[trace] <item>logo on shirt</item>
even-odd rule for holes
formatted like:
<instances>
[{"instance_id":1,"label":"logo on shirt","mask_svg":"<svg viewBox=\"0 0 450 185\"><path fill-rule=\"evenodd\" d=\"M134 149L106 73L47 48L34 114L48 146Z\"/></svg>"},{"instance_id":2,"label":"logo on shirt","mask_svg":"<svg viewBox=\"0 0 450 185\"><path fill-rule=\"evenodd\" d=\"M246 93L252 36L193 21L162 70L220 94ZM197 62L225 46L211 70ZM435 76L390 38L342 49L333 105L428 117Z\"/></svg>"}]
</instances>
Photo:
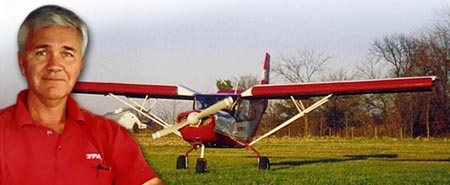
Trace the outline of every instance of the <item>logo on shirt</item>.
<instances>
[{"instance_id":1,"label":"logo on shirt","mask_svg":"<svg viewBox=\"0 0 450 185\"><path fill-rule=\"evenodd\" d=\"M100 154L96 153L87 153L86 155L86 159L91 160L96 160L94 159L98 160L102 160L102 158Z\"/></svg>"}]
</instances>

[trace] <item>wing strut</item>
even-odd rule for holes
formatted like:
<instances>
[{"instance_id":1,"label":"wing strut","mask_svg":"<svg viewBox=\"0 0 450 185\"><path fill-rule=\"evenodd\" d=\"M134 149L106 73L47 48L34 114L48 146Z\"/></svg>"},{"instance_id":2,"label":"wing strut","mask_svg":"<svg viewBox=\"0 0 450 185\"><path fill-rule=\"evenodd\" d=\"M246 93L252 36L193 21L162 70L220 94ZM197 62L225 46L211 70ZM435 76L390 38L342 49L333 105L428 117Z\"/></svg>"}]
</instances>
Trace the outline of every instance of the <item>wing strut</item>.
<instances>
[{"instance_id":1,"label":"wing strut","mask_svg":"<svg viewBox=\"0 0 450 185\"><path fill-rule=\"evenodd\" d=\"M303 105L302 101L294 99L293 95L292 97L291 95L291 99L298 110L300 112L304 111L305 109L304 105Z\"/></svg>"},{"instance_id":2,"label":"wing strut","mask_svg":"<svg viewBox=\"0 0 450 185\"><path fill-rule=\"evenodd\" d=\"M137 108L124 100L117 96L112 93L109 93L107 94L119 101L123 103L139 113L153 121L158 124L164 128L168 128L169 126L170 125L166 123L161 119L149 111L148 113L141 111L143 110ZM182 137L180 132L177 130L175 130L172 132L181 137Z\"/></svg>"},{"instance_id":3,"label":"wing strut","mask_svg":"<svg viewBox=\"0 0 450 185\"><path fill-rule=\"evenodd\" d=\"M254 144L262 139L271 135L281 129L290 124L296 120L300 118L306 114L314 110L319 107L330 100L328 99L333 95L331 94L328 95L302 111L301 111L297 114L288 120L278 126L265 134L257 139L251 142L249 145L250 146ZM294 100L294 104L296 104L295 102Z\"/></svg>"},{"instance_id":4,"label":"wing strut","mask_svg":"<svg viewBox=\"0 0 450 185\"><path fill-rule=\"evenodd\" d=\"M128 98L129 101L131 102L136 106L140 108L140 110L147 112L149 112L156 102L155 100L155 102L152 106L147 109L145 106L148 102L149 98L148 99L148 95L146 95L142 104L142 105L138 103L132 99Z\"/></svg>"}]
</instances>

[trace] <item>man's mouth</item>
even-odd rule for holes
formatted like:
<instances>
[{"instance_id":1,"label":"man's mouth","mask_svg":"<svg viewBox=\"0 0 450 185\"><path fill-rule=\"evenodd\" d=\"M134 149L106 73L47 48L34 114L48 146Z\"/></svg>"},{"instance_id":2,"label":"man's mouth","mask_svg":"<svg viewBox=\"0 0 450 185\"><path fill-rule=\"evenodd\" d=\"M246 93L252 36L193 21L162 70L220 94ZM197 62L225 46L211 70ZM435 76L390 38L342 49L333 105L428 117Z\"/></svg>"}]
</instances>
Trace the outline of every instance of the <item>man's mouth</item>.
<instances>
[{"instance_id":1,"label":"man's mouth","mask_svg":"<svg viewBox=\"0 0 450 185\"><path fill-rule=\"evenodd\" d=\"M47 77L43 77L45 78L41 78L45 81L52 81L57 82L61 81L61 82L66 80L62 78L57 78L49 77L51 78Z\"/></svg>"}]
</instances>

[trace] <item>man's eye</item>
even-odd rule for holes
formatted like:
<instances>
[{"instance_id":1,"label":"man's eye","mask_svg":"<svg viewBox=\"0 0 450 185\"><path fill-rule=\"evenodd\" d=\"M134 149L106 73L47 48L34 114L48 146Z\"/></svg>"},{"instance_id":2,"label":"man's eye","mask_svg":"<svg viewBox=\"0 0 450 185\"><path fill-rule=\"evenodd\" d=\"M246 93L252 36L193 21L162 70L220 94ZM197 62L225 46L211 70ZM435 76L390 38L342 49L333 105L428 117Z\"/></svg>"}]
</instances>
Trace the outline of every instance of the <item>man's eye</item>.
<instances>
[{"instance_id":1,"label":"man's eye","mask_svg":"<svg viewBox=\"0 0 450 185\"><path fill-rule=\"evenodd\" d=\"M63 52L63 56L66 57L73 57L74 55L72 53L68 52Z\"/></svg>"},{"instance_id":2,"label":"man's eye","mask_svg":"<svg viewBox=\"0 0 450 185\"><path fill-rule=\"evenodd\" d=\"M37 51L36 54L38 56L46 56L47 54L47 52L45 51Z\"/></svg>"}]
</instances>

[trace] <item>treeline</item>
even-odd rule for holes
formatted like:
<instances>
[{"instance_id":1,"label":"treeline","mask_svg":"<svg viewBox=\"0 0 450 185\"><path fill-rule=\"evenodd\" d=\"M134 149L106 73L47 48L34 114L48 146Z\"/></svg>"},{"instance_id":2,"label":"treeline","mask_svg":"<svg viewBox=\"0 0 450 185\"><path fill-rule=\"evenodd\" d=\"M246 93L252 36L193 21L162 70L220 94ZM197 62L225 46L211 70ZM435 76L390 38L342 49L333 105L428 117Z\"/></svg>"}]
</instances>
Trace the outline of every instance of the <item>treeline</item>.
<instances>
[{"instance_id":1,"label":"treeline","mask_svg":"<svg viewBox=\"0 0 450 185\"><path fill-rule=\"evenodd\" d=\"M448 9L442 12L434 24L418 34L403 34L399 33L387 35L380 39L375 40L369 49L370 53L367 60L358 64L355 71L350 74L341 69L333 72L326 76L320 76L327 68L333 56L310 49L300 50L295 54L272 58L273 68L272 72L285 82L295 83L302 82L338 80L366 79L396 77L427 76L435 76L439 79L434 84L433 92L417 92L390 94L376 94L345 96L334 97L323 106L278 132L277 135L304 136L375 137L395 137L402 138L407 137L411 138L420 137L448 137L450 129L450 75L450 10ZM259 133L262 133L282 123L298 112L293 103L289 99L280 101L272 101L265 115ZM255 82L250 76L240 77L240 81ZM316 99L302 100L305 106L311 105Z\"/></svg>"}]
</instances>

